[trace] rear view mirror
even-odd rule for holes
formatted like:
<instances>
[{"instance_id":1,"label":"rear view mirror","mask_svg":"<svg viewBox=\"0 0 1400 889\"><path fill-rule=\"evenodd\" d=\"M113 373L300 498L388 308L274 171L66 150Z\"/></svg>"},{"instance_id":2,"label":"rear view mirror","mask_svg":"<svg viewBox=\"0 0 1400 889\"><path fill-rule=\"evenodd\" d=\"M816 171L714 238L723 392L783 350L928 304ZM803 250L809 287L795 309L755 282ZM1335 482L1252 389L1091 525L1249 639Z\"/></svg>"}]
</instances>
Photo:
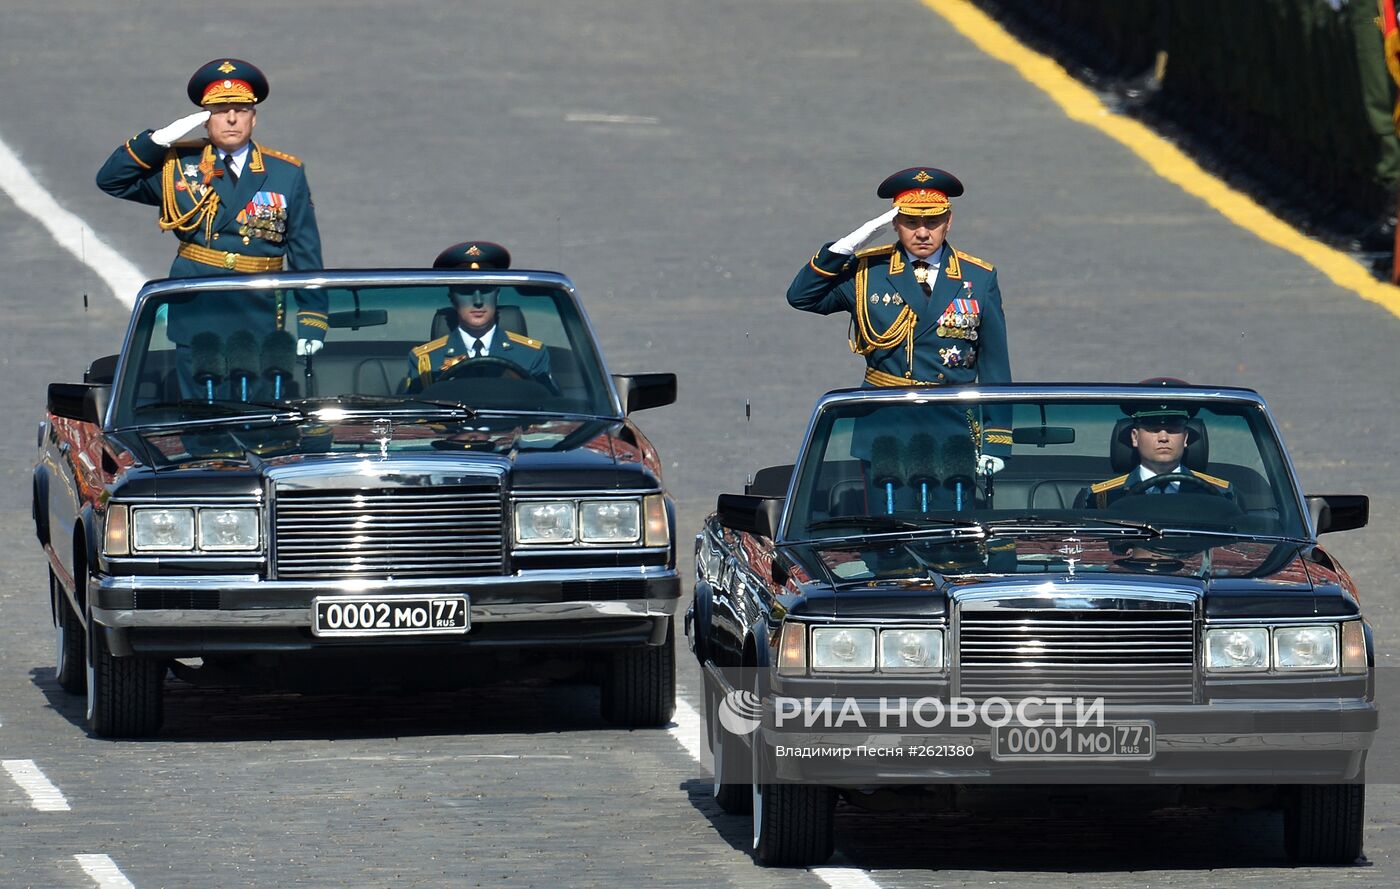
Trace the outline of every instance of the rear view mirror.
<instances>
[{"instance_id":1,"label":"rear view mirror","mask_svg":"<svg viewBox=\"0 0 1400 889\"><path fill-rule=\"evenodd\" d=\"M327 321L328 327L332 329L346 329L357 330L364 327L387 325L387 310L381 309L336 312L330 314Z\"/></svg>"},{"instance_id":2,"label":"rear view mirror","mask_svg":"<svg viewBox=\"0 0 1400 889\"><path fill-rule=\"evenodd\" d=\"M624 415L640 410L668 405L675 402L677 395L677 381L675 373L645 373L628 375L613 375L613 380L617 388L622 403Z\"/></svg>"},{"instance_id":3,"label":"rear view mirror","mask_svg":"<svg viewBox=\"0 0 1400 889\"><path fill-rule=\"evenodd\" d=\"M1071 427L1045 426L1015 428L1012 432L1012 439L1014 444L1024 444L1039 447L1044 447L1051 445L1072 444L1075 440L1075 429Z\"/></svg>"}]
</instances>

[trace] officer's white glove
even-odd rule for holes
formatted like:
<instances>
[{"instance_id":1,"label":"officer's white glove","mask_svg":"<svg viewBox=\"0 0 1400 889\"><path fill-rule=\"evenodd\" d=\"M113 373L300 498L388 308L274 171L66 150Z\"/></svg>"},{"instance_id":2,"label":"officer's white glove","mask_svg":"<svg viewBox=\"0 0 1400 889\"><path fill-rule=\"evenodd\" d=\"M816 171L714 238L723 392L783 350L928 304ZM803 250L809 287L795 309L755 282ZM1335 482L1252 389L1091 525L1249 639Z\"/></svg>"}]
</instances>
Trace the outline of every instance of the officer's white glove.
<instances>
[{"instance_id":1,"label":"officer's white glove","mask_svg":"<svg viewBox=\"0 0 1400 889\"><path fill-rule=\"evenodd\" d=\"M152 140L161 146L168 147L180 138L208 120L211 113L206 110L202 110L178 119L166 126L153 131L151 135Z\"/></svg>"},{"instance_id":2,"label":"officer's white glove","mask_svg":"<svg viewBox=\"0 0 1400 889\"><path fill-rule=\"evenodd\" d=\"M1005 467L1005 461L1001 458L993 455L985 454L980 457L978 465L979 474L986 475L993 475Z\"/></svg>"},{"instance_id":3,"label":"officer's white glove","mask_svg":"<svg viewBox=\"0 0 1400 889\"><path fill-rule=\"evenodd\" d=\"M897 207L890 210L878 217L867 222L847 235L832 244L829 250L834 253L846 255L851 255L859 245L869 238L876 230L892 221L898 211Z\"/></svg>"},{"instance_id":4,"label":"officer's white glove","mask_svg":"<svg viewBox=\"0 0 1400 889\"><path fill-rule=\"evenodd\" d=\"M324 342L316 339L302 338L298 340L296 352L298 356L308 356L313 355L321 350L324 346Z\"/></svg>"}]
</instances>

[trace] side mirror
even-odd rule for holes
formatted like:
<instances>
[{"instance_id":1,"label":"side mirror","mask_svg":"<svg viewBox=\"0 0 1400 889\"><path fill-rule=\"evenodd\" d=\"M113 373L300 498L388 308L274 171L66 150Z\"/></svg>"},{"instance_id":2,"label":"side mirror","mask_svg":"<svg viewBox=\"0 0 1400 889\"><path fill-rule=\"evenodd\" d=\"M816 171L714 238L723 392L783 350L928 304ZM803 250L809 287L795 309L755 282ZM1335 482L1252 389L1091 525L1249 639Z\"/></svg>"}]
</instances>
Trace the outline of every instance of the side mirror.
<instances>
[{"instance_id":1,"label":"side mirror","mask_svg":"<svg viewBox=\"0 0 1400 889\"><path fill-rule=\"evenodd\" d=\"M677 396L677 379L675 373L644 373L646 374L613 375L612 379L618 390L624 413L628 414L645 409L663 406L675 403Z\"/></svg>"},{"instance_id":2,"label":"side mirror","mask_svg":"<svg viewBox=\"0 0 1400 889\"><path fill-rule=\"evenodd\" d=\"M93 360L84 374L84 383L94 383L110 385L114 379L116 367L119 359L119 355L108 355Z\"/></svg>"},{"instance_id":3,"label":"side mirror","mask_svg":"<svg viewBox=\"0 0 1400 889\"><path fill-rule=\"evenodd\" d=\"M721 524L732 529L774 539L780 522L785 499L781 497L772 497L732 494L721 494L718 499L717 510Z\"/></svg>"},{"instance_id":4,"label":"side mirror","mask_svg":"<svg viewBox=\"0 0 1400 889\"><path fill-rule=\"evenodd\" d=\"M752 482L746 485L744 493L762 496L785 498L794 469L793 464L775 466L762 468L755 473Z\"/></svg>"},{"instance_id":5,"label":"side mirror","mask_svg":"<svg viewBox=\"0 0 1400 889\"><path fill-rule=\"evenodd\" d=\"M1310 495L1305 498L1313 524L1317 534L1350 530L1365 527L1369 520L1369 497L1364 495Z\"/></svg>"},{"instance_id":6,"label":"side mirror","mask_svg":"<svg viewBox=\"0 0 1400 889\"><path fill-rule=\"evenodd\" d=\"M51 383L48 388L47 405L49 413L64 418L100 425L104 422L111 387L105 385L85 383L81 384Z\"/></svg>"}]
</instances>

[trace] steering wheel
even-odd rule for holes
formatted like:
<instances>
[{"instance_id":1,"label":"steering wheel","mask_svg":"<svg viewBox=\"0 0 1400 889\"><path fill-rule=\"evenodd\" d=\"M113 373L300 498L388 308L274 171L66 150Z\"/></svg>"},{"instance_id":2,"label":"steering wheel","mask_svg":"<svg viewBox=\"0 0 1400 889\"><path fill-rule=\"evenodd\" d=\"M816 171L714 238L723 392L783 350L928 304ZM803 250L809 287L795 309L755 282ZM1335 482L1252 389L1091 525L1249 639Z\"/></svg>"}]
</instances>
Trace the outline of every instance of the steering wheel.
<instances>
[{"instance_id":1,"label":"steering wheel","mask_svg":"<svg viewBox=\"0 0 1400 889\"><path fill-rule=\"evenodd\" d=\"M1191 474L1179 472L1173 472L1140 481L1124 489L1123 496L1128 496L1142 494L1154 486L1169 484L1175 482L1185 485L1191 485L1209 494L1222 497L1226 496L1224 490Z\"/></svg>"},{"instance_id":2,"label":"steering wheel","mask_svg":"<svg viewBox=\"0 0 1400 889\"><path fill-rule=\"evenodd\" d=\"M436 381L459 379L481 378L527 380L532 378L516 364L505 359L493 356L484 356L478 358L464 360L436 374Z\"/></svg>"}]
</instances>

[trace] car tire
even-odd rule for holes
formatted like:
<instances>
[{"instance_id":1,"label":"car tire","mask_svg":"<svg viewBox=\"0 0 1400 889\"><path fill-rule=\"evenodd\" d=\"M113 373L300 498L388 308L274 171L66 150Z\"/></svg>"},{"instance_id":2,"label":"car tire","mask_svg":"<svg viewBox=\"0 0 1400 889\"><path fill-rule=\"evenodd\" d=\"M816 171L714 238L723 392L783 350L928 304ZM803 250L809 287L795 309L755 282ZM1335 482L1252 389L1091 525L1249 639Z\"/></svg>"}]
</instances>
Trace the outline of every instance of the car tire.
<instances>
[{"instance_id":1,"label":"car tire","mask_svg":"<svg viewBox=\"0 0 1400 889\"><path fill-rule=\"evenodd\" d=\"M87 634L87 723L89 731L93 736L104 738L138 738L151 736L159 730L163 719L163 689L166 667L163 661L141 657L115 657L110 651L103 635L90 620L89 626L92 631Z\"/></svg>"},{"instance_id":2,"label":"car tire","mask_svg":"<svg viewBox=\"0 0 1400 889\"><path fill-rule=\"evenodd\" d=\"M751 756L747 747L740 738L727 730L719 718L719 708L723 701L715 682L706 674L706 726L712 757L712 797L724 812L734 815L751 814L753 801L750 772Z\"/></svg>"},{"instance_id":3,"label":"car tire","mask_svg":"<svg viewBox=\"0 0 1400 889\"><path fill-rule=\"evenodd\" d=\"M50 592L53 598L56 645L55 662L55 678L61 689L70 694L82 694L86 689L85 648L83 626L69 603L67 596L51 569L49 575Z\"/></svg>"},{"instance_id":4,"label":"car tire","mask_svg":"<svg viewBox=\"0 0 1400 889\"><path fill-rule=\"evenodd\" d=\"M753 750L751 796L754 858L762 865L773 867L809 867L825 863L834 852L834 815L836 794L830 787L799 783L786 783L773 780L772 753L757 732L751 745Z\"/></svg>"},{"instance_id":5,"label":"car tire","mask_svg":"<svg viewBox=\"0 0 1400 889\"><path fill-rule=\"evenodd\" d=\"M1300 785L1295 788L1285 810L1285 846L1290 859L1301 864L1351 864L1361 856L1364 825L1365 784L1325 784L1321 785Z\"/></svg>"},{"instance_id":6,"label":"car tire","mask_svg":"<svg viewBox=\"0 0 1400 889\"><path fill-rule=\"evenodd\" d=\"M674 624L669 619L666 641L660 646L647 646L625 650L612 655L601 685L601 712L604 719L614 725L631 728L660 727L670 723L675 709L675 679Z\"/></svg>"}]
</instances>

